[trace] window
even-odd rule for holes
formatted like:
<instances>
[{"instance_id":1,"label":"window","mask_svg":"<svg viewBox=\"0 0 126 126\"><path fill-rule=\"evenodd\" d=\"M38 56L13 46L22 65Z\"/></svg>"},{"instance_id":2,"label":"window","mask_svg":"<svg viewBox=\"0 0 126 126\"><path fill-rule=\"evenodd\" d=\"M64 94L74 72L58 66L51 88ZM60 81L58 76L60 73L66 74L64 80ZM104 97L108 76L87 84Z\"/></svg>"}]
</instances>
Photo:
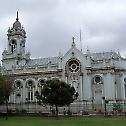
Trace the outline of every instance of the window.
<instances>
[{"instance_id":1,"label":"window","mask_svg":"<svg viewBox=\"0 0 126 126\"><path fill-rule=\"evenodd\" d=\"M30 79L28 82L28 86L31 87L33 86L33 83Z\"/></svg>"},{"instance_id":2,"label":"window","mask_svg":"<svg viewBox=\"0 0 126 126\"><path fill-rule=\"evenodd\" d=\"M68 70L73 73L75 73L79 71L80 69L80 64L78 60L74 59L70 59L67 63Z\"/></svg>"},{"instance_id":3,"label":"window","mask_svg":"<svg viewBox=\"0 0 126 126\"><path fill-rule=\"evenodd\" d=\"M30 97L30 92L28 92L28 100L32 99Z\"/></svg>"},{"instance_id":4,"label":"window","mask_svg":"<svg viewBox=\"0 0 126 126\"><path fill-rule=\"evenodd\" d=\"M29 80L27 83L28 96L28 100L31 101L33 100L34 90L34 84L32 80Z\"/></svg>"},{"instance_id":5,"label":"window","mask_svg":"<svg viewBox=\"0 0 126 126\"><path fill-rule=\"evenodd\" d=\"M22 88L22 85L20 80L16 81L14 86L16 87L14 88Z\"/></svg>"},{"instance_id":6,"label":"window","mask_svg":"<svg viewBox=\"0 0 126 126\"><path fill-rule=\"evenodd\" d=\"M17 61L17 65L19 65L19 61Z\"/></svg>"},{"instance_id":7,"label":"window","mask_svg":"<svg viewBox=\"0 0 126 126\"><path fill-rule=\"evenodd\" d=\"M93 80L95 84L99 84L102 83L102 77L98 75L96 75L93 79Z\"/></svg>"},{"instance_id":8,"label":"window","mask_svg":"<svg viewBox=\"0 0 126 126\"><path fill-rule=\"evenodd\" d=\"M13 53L15 50L17 45L15 40L12 40L10 46L11 44L11 52Z\"/></svg>"},{"instance_id":9,"label":"window","mask_svg":"<svg viewBox=\"0 0 126 126\"><path fill-rule=\"evenodd\" d=\"M41 90L46 82L44 79L40 79L38 83L38 86L40 89Z\"/></svg>"}]
</instances>

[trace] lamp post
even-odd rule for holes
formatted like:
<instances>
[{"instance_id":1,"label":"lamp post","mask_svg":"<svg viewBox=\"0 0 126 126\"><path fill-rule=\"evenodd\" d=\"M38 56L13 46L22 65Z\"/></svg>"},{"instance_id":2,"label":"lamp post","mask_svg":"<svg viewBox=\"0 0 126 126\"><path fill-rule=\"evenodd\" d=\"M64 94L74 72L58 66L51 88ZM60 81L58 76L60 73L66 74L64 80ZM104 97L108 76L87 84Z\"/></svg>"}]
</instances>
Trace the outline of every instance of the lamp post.
<instances>
[{"instance_id":1,"label":"lamp post","mask_svg":"<svg viewBox=\"0 0 126 126\"><path fill-rule=\"evenodd\" d=\"M104 115L108 114L106 112L106 104L107 102L104 95L102 98L104 102Z\"/></svg>"}]
</instances>

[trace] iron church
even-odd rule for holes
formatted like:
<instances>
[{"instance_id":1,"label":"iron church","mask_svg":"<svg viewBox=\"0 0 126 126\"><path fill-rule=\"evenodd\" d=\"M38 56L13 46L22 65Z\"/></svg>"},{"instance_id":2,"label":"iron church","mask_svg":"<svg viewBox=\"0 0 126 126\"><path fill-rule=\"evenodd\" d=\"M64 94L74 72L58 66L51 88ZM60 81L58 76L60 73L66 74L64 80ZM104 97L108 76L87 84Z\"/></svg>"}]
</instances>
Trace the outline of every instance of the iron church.
<instances>
[{"instance_id":1,"label":"iron church","mask_svg":"<svg viewBox=\"0 0 126 126\"><path fill-rule=\"evenodd\" d=\"M63 55L59 54L58 56L52 57L43 58L35 59L30 58L30 53L28 52L26 53L25 45L26 43L26 33L24 29L19 21L18 15L17 13L17 17L12 27L8 29L7 38L8 39L7 48L3 51L2 56L2 62L1 71L3 75L9 75L14 77L14 83L13 85L15 90L14 90L9 99L9 103L16 104L23 104L25 105L28 100L32 104L36 103L35 91L40 91L42 87L44 80L55 78L65 81L67 84L71 84L76 90L80 94L76 102L80 104L89 103L87 104L93 105L91 104L98 105L102 105L104 101L104 97L108 102L113 103L118 101L120 102L124 102L126 98L126 59L121 56L119 52L115 52L111 51L112 52L96 53L92 53L88 50L84 53L78 49L77 49L74 37L72 41L70 49Z\"/></svg>"}]
</instances>

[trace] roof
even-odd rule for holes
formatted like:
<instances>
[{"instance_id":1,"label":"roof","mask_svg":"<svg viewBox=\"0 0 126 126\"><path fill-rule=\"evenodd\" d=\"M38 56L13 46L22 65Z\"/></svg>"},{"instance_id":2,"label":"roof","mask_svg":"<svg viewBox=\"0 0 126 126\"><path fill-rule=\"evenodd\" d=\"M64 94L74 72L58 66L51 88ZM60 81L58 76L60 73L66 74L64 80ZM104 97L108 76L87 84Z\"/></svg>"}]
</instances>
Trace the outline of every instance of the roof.
<instances>
[{"instance_id":1,"label":"roof","mask_svg":"<svg viewBox=\"0 0 126 126\"><path fill-rule=\"evenodd\" d=\"M43 58L35 59L31 59L27 62L27 66L31 67L36 66L41 66L45 67L49 64L52 66L58 66L58 57L51 57L47 58Z\"/></svg>"},{"instance_id":2,"label":"roof","mask_svg":"<svg viewBox=\"0 0 126 126\"><path fill-rule=\"evenodd\" d=\"M102 53L91 53L91 59L95 61L106 59L106 60L113 59L118 59L119 57L119 55L115 52L104 52Z\"/></svg>"}]
</instances>

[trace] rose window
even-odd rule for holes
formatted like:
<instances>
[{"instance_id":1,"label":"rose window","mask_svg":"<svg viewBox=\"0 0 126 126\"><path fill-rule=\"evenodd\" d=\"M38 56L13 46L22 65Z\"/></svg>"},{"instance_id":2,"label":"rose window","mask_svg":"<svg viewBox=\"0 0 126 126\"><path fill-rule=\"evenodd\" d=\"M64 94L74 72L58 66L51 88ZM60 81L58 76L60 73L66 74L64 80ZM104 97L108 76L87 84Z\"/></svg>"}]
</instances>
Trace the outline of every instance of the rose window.
<instances>
[{"instance_id":1,"label":"rose window","mask_svg":"<svg viewBox=\"0 0 126 126\"><path fill-rule=\"evenodd\" d=\"M71 59L68 63L68 67L70 72L78 72L80 69L80 65L78 61L74 59L72 61Z\"/></svg>"}]
</instances>

